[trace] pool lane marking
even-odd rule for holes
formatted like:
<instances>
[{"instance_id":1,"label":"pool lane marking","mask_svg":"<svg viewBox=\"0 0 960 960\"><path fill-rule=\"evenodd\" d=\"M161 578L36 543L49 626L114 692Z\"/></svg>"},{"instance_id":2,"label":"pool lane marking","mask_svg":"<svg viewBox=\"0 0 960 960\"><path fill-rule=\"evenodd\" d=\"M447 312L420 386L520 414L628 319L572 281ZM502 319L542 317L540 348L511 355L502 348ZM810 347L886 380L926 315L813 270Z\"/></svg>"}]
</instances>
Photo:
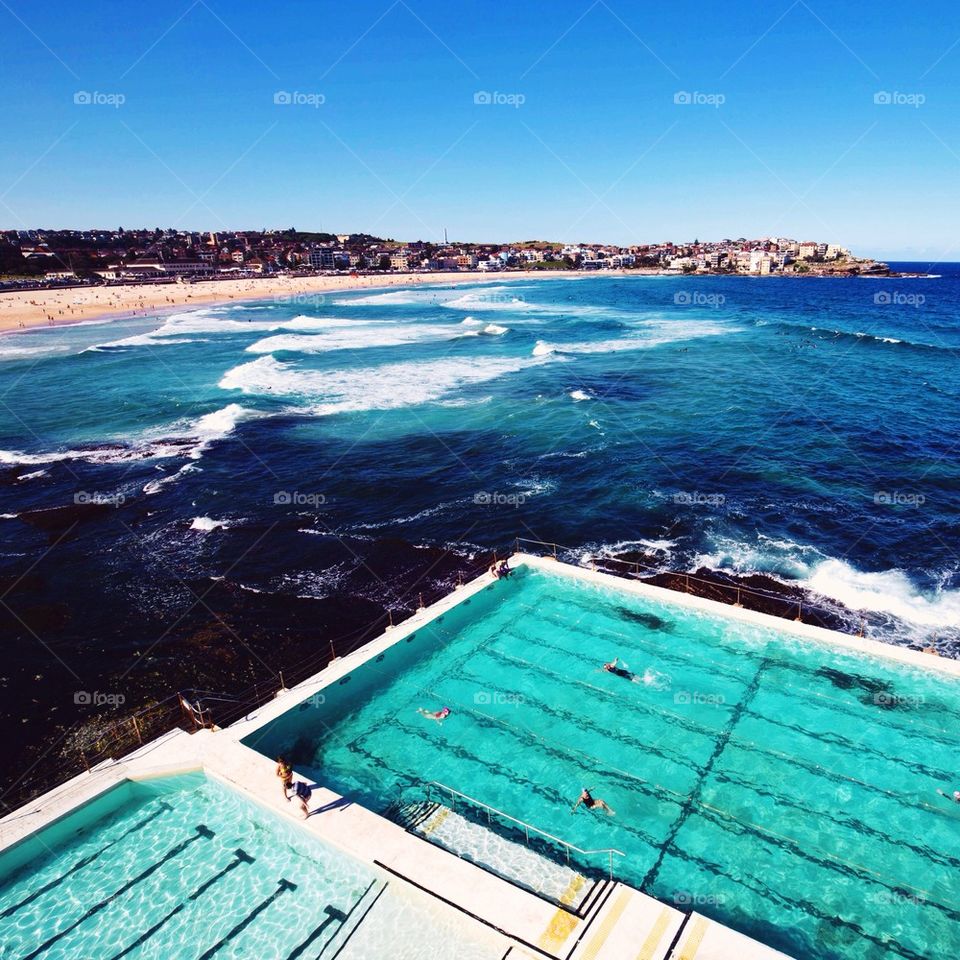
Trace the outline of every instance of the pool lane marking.
<instances>
[{"instance_id":1,"label":"pool lane marking","mask_svg":"<svg viewBox=\"0 0 960 960\"><path fill-rule=\"evenodd\" d=\"M195 901L205 893L207 889L241 864L251 864L256 860L239 847L235 852L235 858L228 865L206 881L186 899L190 901ZM113 957L110 960L118 960L144 944L148 940L163 926L187 906L187 902L181 902L159 921L146 931L136 940Z\"/></svg>"},{"instance_id":2,"label":"pool lane marking","mask_svg":"<svg viewBox=\"0 0 960 960\"><path fill-rule=\"evenodd\" d=\"M72 875L96 860L113 846L132 834L140 830L162 813L174 809L164 801L161 801L159 809L127 830L98 851L85 857L76 863L63 874L39 888L23 900L0 913L0 919L8 917L58 885Z\"/></svg>"},{"instance_id":3,"label":"pool lane marking","mask_svg":"<svg viewBox=\"0 0 960 960\"><path fill-rule=\"evenodd\" d=\"M21 960L31 960L48 949L52 945L105 908L118 897L151 875L166 863L181 853L191 844L200 838L211 839L216 835L207 827L201 824L195 828L197 832L192 836L187 838L172 848L159 860L121 887L110 896L91 907L76 921L50 938L26 956Z\"/></svg>"},{"instance_id":4,"label":"pool lane marking","mask_svg":"<svg viewBox=\"0 0 960 960\"><path fill-rule=\"evenodd\" d=\"M653 960L655 951L666 931L673 914L671 908L664 906L642 945L635 960Z\"/></svg>"},{"instance_id":5,"label":"pool lane marking","mask_svg":"<svg viewBox=\"0 0 960 960\"><path fill-rule=\"evenodd\" d=\"M215 954L227 943L239 934L279 897L288 891L297 890L297 885L283 877L277 883L277 888L270 896L266 898L241 921L232 928L229 933L201 955L197 960L207 960Z\"/></svg>"},{"instance_id":6,"label":"pool lane marking","mask_svg":"<svg viewBox=\"0 0 960 960\"><path fill-rule=\"evenodd\" d=\"M596 931L590 942L580 956L578 960L595 960L607 941L614 927L619 921L630 900L634 896L634 892L629 888L623 887L616 900L607 912Z\"/></svg>"},{"instance_id":7,"label":"pool lane marking","mask_svg":"<svg viewBox=\"0 0 960 960\"><path fill-rule=\"evenodd\" d=\"M797 661L769 655L770 642L765 644L763 656L758 651L758 658L770 660L771 668L802 674L812 677L823 676L818 673L819 667L807 666ZM577 626L588 616L597 616L597 610L584 607L565 596L562 598L554 597L553 600L584 611L583 615L572 623ZM551 617L534 607L521 605L522 608L536 615L538 624L548 620L568 628L571 623L564 621L558 623L561 615ZM799 688L803 692L845 706L852 706L856 701L845 701L805 688ZM722 650L736 657L743 652L741 648L734 648L724 644L720 646L700 639L701 644L715 650ZM929 733L936 732L940 734L945 745L949 745L950 730L946 728L934 728L922 723L918 725ZM610 629L604 629L605 634L640 644L644 643L631 635ZM688 662L696 662L693 655L689 656L672 652L665 655L669 658L680 658ZM706 662L721 666L720 662L713 660L705 660L701 658L699 662ZM903 718L910 726L914 725L915 721ZM895 726L900 732L909 733L901 727ZM608 620L613 618L600 612L599 616L605 616ZM843 711L853 716L859 716L849 711ZM596 631L590 631L595 635Z\"/></svg>"},{"instance_id":8,"label":"pool lane marking","mask_svg":"<svg viewBox=\"0 0 960 960\"><path fill-rule=\"evenodd\" d=\"M763 839L764 830L747 821L743 820L721 809L713 806L703 801L699 801L698 806L704 809L720 815L727 821L733 821L738 823L757 834ZM508 729L522 732L526 731L528 734L545 743L552 746L549 741L542 737L529 731L522 727L516 727L506 722L477 711L466 708L468 712L473 713L484 719L501 725ZM874 873L867 868L859 868L858 865L839 860L839 858L831 857L834 862L855 869L862 869L869 873ZM781 837L782 841L786 842L797 848L800 847L801 841L787 837ZM897 883L890 877L888 883L883 884L888 886ZM884 882L882 876L878 874L873 874L880 882ZM765 831L770 837L778 837L771 831ZM934 906L937 903L929 898L924 898ZM653 839L645 840L653 846ZM949 906L941 905L948 910L953 909ZM406 728L415 733L420 733L410 728ZM910 886L906 884L899 884L900 887ZM480 758L474 756L474 759L479 762ZM611 772L615 772L613 769L607 768ZM624 774L629 777L632 775ZM583 756L589 756L584 753Z\"/></svg>"},{"instance_id":9,"label":"pool lane marking","mask_svg":"<svg viewBox=\"0 0 960 960\"><path fill-rule=\"evenodd\" d=\"M754 741L737 737L731 737L731 743L764 755L777 757L800 766L809 771L811 766L830 774L832 778L844 780L889 796L912 808L918 806L940 813L945 813L938 806L922 801L918 804L909 800L904 796L835 771L800 756L793 756L774 749L762 747ZM645 704L644 712L678 720L687 728L715 740L714 732L677 714ZM523 664L545 672L559 679L566 679L562 675L533 663L498 650L491 650L496 656ZM611 697L619 697L615 693L574 678L573 682ZM786 668L793 669L791 665L774 657L773 664L774 669ZM808 739L819 740L818 734L797 727ZM436 697L441 696L429 688L417 687L419 691ZM845 742L833 744L841 749L854 749L854 745ZM754 718L764 721L768 719L764 715L748 711ZM813 670L797 665L797 671L812 674ZM894 728L903 733L909 733L901 728ZM540 646L553 646L541 642ZM489 641L480 646L486 647ZM569 654L561 648L555 648ZM524 638L515 637L518 641Z\"/></svg>"},{"instance_id":10,"label":"pool lane marking","mask_svg":"<svg viewBox=\"0 0 960 960\"><path fill-rule=\"evenodd\" d=\"M766 661L761 661L752 679L746 688L742 698L734 705L726 724L717 739L712 753L704 766L693 790L683 805L677 818L666 834L657 859L647 872L640 886L641 891L651 889L656 880L670 847L674 845L681 830L696 808L703 805L702 797L706 780L710 775L729 743L732 733L758 691L766 668Z\"/></svg>"},{"instance_id":11,"label":"pool lane marking","mask_svg":"<svg viewBox=\"0 0 960 960\"><path fill-rule=\"evenodd\" d=\"M350 918L376 884L378 880L374 879L355 902L351 906L347 913L342 915L342 919L339 927L317 953L316 958L320 957L337 936L346 926ZM328 918L317 928L296 948L289 954L286 960L297 960L328 924L329 920L331 907L324 908L328 913ZM385 881L380 893L386 888L387 884Z\"/></svg>"},{"instance_id":12,"label":"pool lane marking","mask_svg":"<svg viewBox=\"0 0 960 960\"><path fill-rule=\"evenodd\" d=\"M694 960L696 954L700 946L709 927L710 920L698 914L693 920L690 931L679 953L676 955L675 960Z\"/></svg>"}]
</instances>

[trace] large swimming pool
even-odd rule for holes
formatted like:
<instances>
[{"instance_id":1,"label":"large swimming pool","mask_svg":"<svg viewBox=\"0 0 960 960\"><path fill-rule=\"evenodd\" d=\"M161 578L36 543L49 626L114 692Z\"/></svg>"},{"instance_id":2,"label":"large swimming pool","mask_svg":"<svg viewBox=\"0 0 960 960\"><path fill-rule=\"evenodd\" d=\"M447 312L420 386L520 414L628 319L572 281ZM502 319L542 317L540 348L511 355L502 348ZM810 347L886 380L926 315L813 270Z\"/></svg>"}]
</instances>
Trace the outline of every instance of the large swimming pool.
<instances>
[{"instance_id":1,"label":"large swimming pool","mask_svg":"<svg viewBox=\"0 0 960 960\"><path fill-rule=\"evenodd\" d=\"M540 570L524 569L472 598L246 739L265 754L290 753L295 766L380 812L423 797L428 781L439 781L586 849L617 847L627 855L615 865L618 877L665 901L699 911L800 958L927 958L960 952L960 807L936 794L960 786L957 768L958 682L936 671L925 672L879 657L857 655L789 634ZM582 787L591 787L617 814L571 809ZM601 671L601 664L619 656L636 682ZM416 711L447 706L453 713L440 725Z\"/></svg>"},{"instance_id":2,"label":"large swimming pool","mask_svg":"<svg viewBox=\"0 0 960 960\"><path fill-rule=\"evenodd\" d=\"M0 856L0 956L5 960L250 960L365 960L386 950L400 960L431 960L449 953L472 960L496 960L503 955L503 942L452 911L442 912L426 897L336 851L214 781L193 775L120 786Z\"/></svg>"}]
</instances>

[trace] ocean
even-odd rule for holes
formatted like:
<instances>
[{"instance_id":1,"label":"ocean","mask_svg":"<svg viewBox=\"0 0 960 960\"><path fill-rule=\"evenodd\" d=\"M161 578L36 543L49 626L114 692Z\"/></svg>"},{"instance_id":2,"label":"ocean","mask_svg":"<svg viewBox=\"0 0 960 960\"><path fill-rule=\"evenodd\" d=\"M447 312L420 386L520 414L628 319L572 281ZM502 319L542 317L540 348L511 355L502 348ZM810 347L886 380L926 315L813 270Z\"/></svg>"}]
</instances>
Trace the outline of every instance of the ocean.
<instances>
[{"instance_id":1,"label":"ocean","mask_svg":"<svg viewBox=\"0 0 960 960\"><path fill-rule=\"evenodd\" d=\"M909 278L629 277L596 275L294 297L12 334L0 338L0 618L3 634L0 719L15 734L0 749L3 780L41 777L56 769L79 723L133 709L185 686L226 693L274 675L286 666L358 643L467 575L521 537L557 544L567 560L626 555L658 571L723 572L770 589L798 590L849 628L889 642L960 653L960 467L956 450L960 423L960 264L892 266L925 274Z\"/></svg>"}]
</instances>

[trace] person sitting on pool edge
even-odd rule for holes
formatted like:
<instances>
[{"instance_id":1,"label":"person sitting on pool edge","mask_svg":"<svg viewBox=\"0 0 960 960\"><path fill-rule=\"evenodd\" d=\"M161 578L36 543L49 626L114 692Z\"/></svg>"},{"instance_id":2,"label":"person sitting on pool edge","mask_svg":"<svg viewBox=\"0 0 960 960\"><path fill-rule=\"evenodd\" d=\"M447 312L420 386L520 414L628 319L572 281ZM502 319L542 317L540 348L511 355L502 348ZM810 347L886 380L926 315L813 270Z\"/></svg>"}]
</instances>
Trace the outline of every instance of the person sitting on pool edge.
<instances>
[{"instance_id":1,"label":"person sitting on pool edge","mask_svg":"<svg viewBox=\"0 0 960 960\"><path fill-rule=\"evenodd\" d=\"M289 801L292 798L287 794L293 786L293 772L291 767L287 761L282 757L278 757L277 762L276 775L281 779L284 797Z\"/></svg>"},{"instance_id":2,"label":"person sitting on pool edge","mask_svg":"<svg viewBox=\"0 0 960 960\"><path fill-rule=\"evenodd\" d=\"M615 816L615 811L604 801L592 796L590 788L583 788L583 789L576 803L571 810L571 815L575 812L582 802L588 809L600 809L605 811L609 816Z\"/></svg>"},{"instance_id":3,"label":"person sitting on pool edge","mask_svg":"<svg viewBox=\"0 0 960 960\"><path fill-rule=\"evenodd\" d=\"M631 681L635 680L634 675L624 667L619 665L619 657L615 657L613 661L603 664L603 670L617 676Z\"/></svg>"},{"instance_id":4,"label":"person sitting on pool edge","mask_svg":"<svg viewBox=\"0 0 960 960\"><path fill-rule=\"evenodd\" d=\"M429 711L422 707L418 708L418 713L423 716L441 723L450 715L451 711L448 707L444 706L439 710L435 712Z\"/></svg>"}]
</instances>

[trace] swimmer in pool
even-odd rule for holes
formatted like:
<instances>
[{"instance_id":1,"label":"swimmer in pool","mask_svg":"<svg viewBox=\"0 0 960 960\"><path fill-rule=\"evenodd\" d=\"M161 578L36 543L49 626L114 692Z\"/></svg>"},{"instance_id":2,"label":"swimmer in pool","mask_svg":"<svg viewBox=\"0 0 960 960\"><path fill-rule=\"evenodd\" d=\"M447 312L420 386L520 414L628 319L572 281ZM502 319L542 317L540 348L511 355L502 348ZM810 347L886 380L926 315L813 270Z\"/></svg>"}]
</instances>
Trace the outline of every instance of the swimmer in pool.
<instances>
[{"instance_id":1,"label":"swimmer in pool","mask_svg":"<svg viewBox=\"0 0 960 960\"><path fill-rule=\"evenodd\" d=\"M434 720L439 723L441 723L449 716L451 712L449 708L445 706L437 711L429 711L424 708L418 708L418 713L426 718Z\"/></svg>"},{"instance_id":2,"label":"swimmer in pool","mask_svg":"<svg viewBox=\"0 0 960 960\"><path fill-rule=\"evenodd\" d=\"M619 657L615 657L613 661L603 664L603 671L611 673L619 677L632 681L636 680L636 676L619 663Z\"/></svg>"},{"instance_id":3,"label":"swimmer in pool","mask_svg":"<svg viewBox=\"0 0 960 960\"><path fill-rule=\"evenodd\" d=\"M571 814L575 812L582 802L588 809L599 809L604 810L609 816L614 816L615 812L605 801L593 797L589 788L584 787L576 803L571 810Z\"/></svg>"},{"instance_id":4,"label":"swimmer in pool","mask_svg":"<svg viewBox=\"0 0 960 960\"><path fill-rule=\"evenodd\" d=\"M946 799L952 799L955 803L960 803L960 790L953 791L952 797L946 793L942 790L938 788L936 792Z\"/></svg>"}]
</instances>

